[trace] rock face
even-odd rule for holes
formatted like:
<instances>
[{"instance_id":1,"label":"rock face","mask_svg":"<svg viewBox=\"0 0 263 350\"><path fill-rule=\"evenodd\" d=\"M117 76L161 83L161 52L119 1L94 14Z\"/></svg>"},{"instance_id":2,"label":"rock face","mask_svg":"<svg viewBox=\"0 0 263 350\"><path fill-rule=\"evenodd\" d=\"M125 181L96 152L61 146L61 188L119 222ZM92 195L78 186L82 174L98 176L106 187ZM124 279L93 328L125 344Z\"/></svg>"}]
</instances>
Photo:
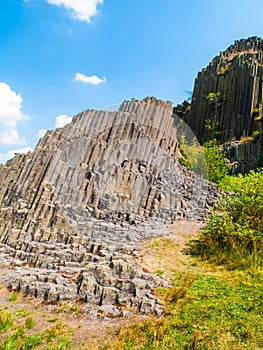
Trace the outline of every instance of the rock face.
<instances>
[{"instance_id":1,"label":"rock face","mask_svg":"<svg viewBox=\"0 0 263 350\"><path fill-rule=\"evenodd\" d=\"M263 131L262 126L263 116L262 112L263 90L263 40L257 37L253 37L246 40L244 39L237 41L226 50L212 60L210 64L198 74L195 83L190 112L183 116L185 120L197 137L200 143L206 142L217 134L218 140L222 143L235 141L232 145L227 145L226 150L231 149L229 156L232 161L238 161L238 165L239 171L246 171L254 167L258 162L263 150ZM254 145L245 145L252 142Z\"/></svg>"},{"instance_id":2,"label":"rock face","mask_svg":"<svg viewBox=\"0 0 263 350\"><path fill-rule=\"evenodd\" d=\"M48 132L39 142L34 152L26 155L17 155L5 165L0 166L0 258L3 265L17 266L2 279L10 287L49 301L70 300L83 300L86 310L113 305L119 307L132 307L141 311L160 313L162 308L152 292L155 287L168 284L165 280L142 270L136 251L143 239L159 235L165 224L182 217L197 218L204 216L217 196L217 190L198 176L178 164L178 143L173 123L171 103L149 98L142 100L124 101L117 112L87 110L74 117L72 123L63 128Z\"/></svg>"}]
</instances>

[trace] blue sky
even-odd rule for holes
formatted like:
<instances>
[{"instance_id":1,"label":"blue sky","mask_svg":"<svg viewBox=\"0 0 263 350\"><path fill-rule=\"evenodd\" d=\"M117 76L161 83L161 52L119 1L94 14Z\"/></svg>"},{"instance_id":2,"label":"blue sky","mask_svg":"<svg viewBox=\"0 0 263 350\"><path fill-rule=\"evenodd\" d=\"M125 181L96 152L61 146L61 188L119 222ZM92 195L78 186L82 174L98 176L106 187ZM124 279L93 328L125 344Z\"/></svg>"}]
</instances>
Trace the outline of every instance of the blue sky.
<instances>
[{"instance_id":1,"label":"blue sky","mask_svg":"<svg viewBox=\"0 0 263 350\"><path fill-rule=\"evenodd\" d=\"M211 59L238 39L256 35L262 37L263 33L262 15L263 11L263 0L191 0L187 1L171 0L0 0L0 162L4 162L16 150L33 148L42 134L48 129L53 129L69 121L71 117L85 109L94 108L99 109L134 97L139 99L150 96L172 101L175 105L188 97L186 90L193 90L194 79L199 71L208 64Z\"/></svg>"}]
</instances>

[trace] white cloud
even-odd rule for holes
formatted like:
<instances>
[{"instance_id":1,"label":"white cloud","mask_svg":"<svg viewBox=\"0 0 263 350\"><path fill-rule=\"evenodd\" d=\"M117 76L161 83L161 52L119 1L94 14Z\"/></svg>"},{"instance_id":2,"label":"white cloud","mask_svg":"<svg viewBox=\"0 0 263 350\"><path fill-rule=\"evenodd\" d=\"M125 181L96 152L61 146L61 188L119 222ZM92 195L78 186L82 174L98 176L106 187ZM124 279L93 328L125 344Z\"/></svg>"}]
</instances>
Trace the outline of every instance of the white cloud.
<instances>
[{"instance_id":1,"label":"white cloud","mask_svg":"<svg viewBox=\"0 0 263 350\"><path fill-rule=\"evenodd\" d=\"M31 152L34 150L30 147L26 147L19 149L11 150L5 153L0 154L0 163L4 163L5 162L9 159L13 158L14 157L16 153L26 153Z\"/></svg>"},{"instance_id":2,"label":"white cloud","mask_svg":"<svg viewBox=\"0 0 263 350\"><path fill-rule=\"evenodd\" d=\"M24 137L20 137L17 131L15 130L10 130L6 131L0 132L0 144L3 145L22 145L26 144L26 140Z\"/></svg>"},{"instance_id":3,"label":"white cloud","mask_svg":"<svg viewBox=\"0 0 263 350\"><path fill-rule=\"evenodd\" d=\"M64 6L71 11L71 16L76 19L83 21L89 22L91 21L91 17L95 16L97 13L97 7L100 3L102 5L104 0L46 0L49 4L54 5L58 5L58 6L62 5Z\"/></svg>"},{"instance_id":4,"label":"white cloud","mask_svg":"<svg viewBox=\"0 0 263 350\"><path fill-rule=\"evenodd\" d=\"M55 126L57 128L61 128L68 124L72 121L72 117L69 117L65 114L61 114L56 117Z\"/></svg>"},{"instance_id":5,"label":"white cloud","mask_svg":"<svg viewBox=\"0 0 263 350\"><path fill-rule=\"evenodd\" d=\"M107 81L106 77L104 77L101 79L98 77L94 75L92 76L87 76L83 74L79 73L76 73L75 77L75 81L83 82L84 83L94 85L98 85L102 83L106 83Z\"/></svg>"},{"instance_id":6,"label":"white cloud","mask_svg":"<svg viewBox=\"0 0 263 350\"><path fill-rule=\"evenodd\" d=\"M44 137L47 131L46 129L40 129L38 132L37 137L40 138Z\"/></svg>"},{"instance_id":7,"label":"white cloud","mask_svg":"<svg viewBox=\"0 0 263 350\"><path fill-rule=\"evenodd\" d=\"M23 100L20 94L15 92L11 89L9 85L3 82L0 82L0 140L0 144L6 145L25 144L26 141L25 138L20 136L17 131L17 122L25 120L28 118L22 112L22 102Z\"/></svg>"}]
</instances>

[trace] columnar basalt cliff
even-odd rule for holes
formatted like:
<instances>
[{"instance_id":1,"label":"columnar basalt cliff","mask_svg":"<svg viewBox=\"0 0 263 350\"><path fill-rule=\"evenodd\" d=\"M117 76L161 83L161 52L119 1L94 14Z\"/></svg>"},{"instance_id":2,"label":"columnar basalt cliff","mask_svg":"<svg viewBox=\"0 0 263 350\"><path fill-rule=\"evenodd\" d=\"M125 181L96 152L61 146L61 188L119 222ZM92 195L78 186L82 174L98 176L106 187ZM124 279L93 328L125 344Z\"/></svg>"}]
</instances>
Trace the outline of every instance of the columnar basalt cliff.
<instances>
[{"instance_id":1,"label":"columnar basalt cliff","mask_svg":"<svg viewBox=\"0 0 263 350\"><path fill-rule=\"evenodd\" d=\"M263 148L262 126L263 116L262 112L263 90L263 40L257 37L253 37L246 40L244 39L237 41L225 51L221 52L219 56L215 57L209 65L199 73L196 79L195 84L190 111L189 113L185 113L183 117L195 134L200 142L203 143L215 136L216 131L218 139L221 143L236 141L226 146L229 158L233 161L238 161L238 170L243 172L255 167L259 162Z\"/></svg>"},{"instance_id":2,"label":"columnar basalt cliff","mask_svg":"<svg viewBox=\"0 0 263 350\"><path fill-rule=\"evenodd\" d=\"M2 265L17 266L2 279L9 287L50 301L67 300L83 300L87 311L109 306L117 312L122 307L132 307L143 312L161 312L162 308L152 291L155 287L167 284L164 280L143 270L139 265L139 258L136 253L142 239L159 235L165 224L182 217L199 218L205 216L217 195L217 190L198 176L178 164L178 144L172 116L172 104L146 97L143 101L133 100L123 102L119 110L115 112L92 110L85 111L74 117L72 123L63 128L48 132L39 142L34 152L17 156L0 167L0 256Z\"/></svg>"}]
</instances>

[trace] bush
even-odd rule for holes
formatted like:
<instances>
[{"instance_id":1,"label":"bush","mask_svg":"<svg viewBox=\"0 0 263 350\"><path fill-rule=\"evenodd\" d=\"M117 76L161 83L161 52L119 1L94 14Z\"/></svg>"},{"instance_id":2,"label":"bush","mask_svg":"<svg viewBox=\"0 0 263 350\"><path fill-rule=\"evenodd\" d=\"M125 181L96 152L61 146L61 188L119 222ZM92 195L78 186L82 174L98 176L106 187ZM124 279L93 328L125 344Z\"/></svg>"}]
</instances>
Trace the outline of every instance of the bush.
<instances>
[{"instance_id":1,"label":"bush","mask_svg":"<svg viewBox=\"0 0 263 350\"><path fill-rule=\"evenodd\" d=\"M251 171L248 175L242 176L225 177L221 184L223 190L234 192L231 196L225 196L221 201L213 212L199 241L193 247L192 251L200 255L204 258L212 260L217 264L223 264L230 268L256 268L263 265L263 258L262 254L263 248L263 223L262 219L263 207L263 169L257 172Z\"/></svg>"},{"instance_id":2,"label":"bush","mask_svg":"<svg viewBox=\"0 0 263 350\"><path fill-rule=\"evenodd\" d=\"M207 166L208 174L208 179L213 182L217 184L218 184L223 180L225 176L229 174L229 168L226 164L226 161L225 154L224 150L219 148L215 139L205 143L205 157Z\"/></svg>"},{"instance_id":3,"label":"bush","mask_svg":"<svg viewBox=\"0 0 263 350\"><path fill-rule=\"evenodd\" d=\"M197 173L197 174L202 176L217 184L221 182L225 176L229 174L229 170L230 168L227 163L224 150L219 147L217 143L216 139L209 141L205 143L204 147L202 147L198 144L196 140L193 140L189 146L184 136L182 135L180 145L180 150L182 157L178 159L180 164L187 167Z\"/></svg>"},{"instance_id":4,"label":"bush","mask_svg":"<svg viewBox=\"0 0 263 350\"><path fill-rule=\"evenodd\" d=\"M187 142L186 137L182 134L180 141L180 150L182 157L178 159L179 163L184 166L192 170L198 174L206 178L208 177L207 170L206 160L204 152L204 148L199 145L196 139L193 139L190 144Z\"/></svg>"}]
</instances>

